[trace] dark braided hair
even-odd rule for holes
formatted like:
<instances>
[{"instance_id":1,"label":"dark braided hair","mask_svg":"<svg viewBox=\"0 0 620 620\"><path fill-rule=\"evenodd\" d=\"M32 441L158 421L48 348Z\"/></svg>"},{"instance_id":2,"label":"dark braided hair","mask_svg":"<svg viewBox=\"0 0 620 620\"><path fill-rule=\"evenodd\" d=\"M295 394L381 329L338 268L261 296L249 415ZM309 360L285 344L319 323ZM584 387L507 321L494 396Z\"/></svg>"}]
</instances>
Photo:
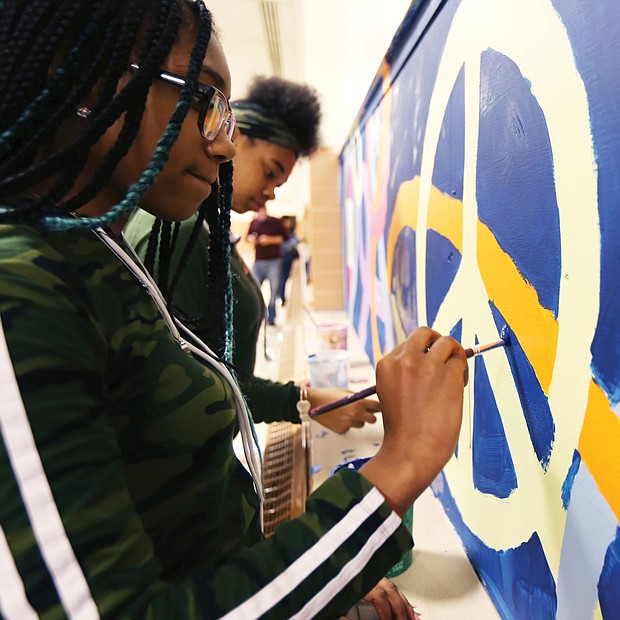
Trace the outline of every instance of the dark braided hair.
<instances>
[{"instance_id":1,"label":"dark braided hair","mask_svg":"<svg viewBox=\"0 0 620 620\"><path fill-rule=\"evenodd\" d=\"M0 197L6 204L0 208L0 222L35 222L47 229L94 228L127 215L134 210L165 164L187 112L211 35L211 16L202 1L180 0L36 0L13 0L8 8L1 4L0 38ZM70 214L96 196L135 140L145 108L145 102L153 77L175 43L181 23L190 18L190 4L200 17L200 26L190 62L186 85L182 88L179 102L147 168L141 177L128 191L122 202L100 217L74 219ZM72 198L61 202L81 172L90 150L103 134L124 114L124 120L119 136L94 175L82 190ZM74 141L52 154L47 153L63 121L73 116L86 95L96 88L97 99L79 135ZM44 181L51 182L48 190L31 200L14 200ZM137 52L139 68L119 91L119 81Z\"/></svg>"},{"instance_id":2,"label":"dark braided hair","mask_svg":"<svg viewBox=\"0 0 620 620\"><path fill-rule=\"evenodd\" d=\"M209 326L210 333L217 334L216 340L207 343L220 359L230 364L232 357L232 291L230 267L230 237L233 165L231 161L220 166L219 183L213 185L211 194L200 206L196 221L180 257L178 265L171 278L170 272L171 258L175 250L176 242L176 234L170 232L174 223L158 219L154 222L148 242L145 257L145 265L150 272L155 274L160 288L168 302L170 311L192 328L203 323ZM205 221L209 226L210 238L207 265L208 270L206 286L209 302L205 316L191 318L184 316L174 304L174 293L182 272L186 266Z\"/></svg>"},{"instance_id":3,"label":"dark braided hair","mask_svg":"<svg viewBox=\"0 0 620 620\"><path fill-rule=\"evenodd\" d=\"M188 111L212 32L212 19L202 0L15 0L0 3L0 222L31 222L49 230L92 229L124 217L135 210L165 164ZM146 99L154 76L176 42L180 27L199 16L199 29L179 102L146 170L121 201L101 217L72 217L72 212L87 204L99 193L134 142L144 113ZM224 336L216 348L219 355L230 360L232 294L230 285L228 233L232 192L232 163L221 166L220 183L203 206L197 228L207 217L213 236L210 276L213 299L220 299L208 317ZM161 286L165 295L172 296L180 270L170 280L169 259L176 243L178 224L157 221L149 245L146 262L152 265L159 254ZM73 197L66 198L82 171L90 151L105 132L123 116L120 134L92 177ZM88 94L96 98L77 138L54 152L50 149L64 121L74 116ZM118 86L132 60L139 66L120 90ZM23 197L44 182L47 188L40 196Z\"/></svg>"}]
</instances>

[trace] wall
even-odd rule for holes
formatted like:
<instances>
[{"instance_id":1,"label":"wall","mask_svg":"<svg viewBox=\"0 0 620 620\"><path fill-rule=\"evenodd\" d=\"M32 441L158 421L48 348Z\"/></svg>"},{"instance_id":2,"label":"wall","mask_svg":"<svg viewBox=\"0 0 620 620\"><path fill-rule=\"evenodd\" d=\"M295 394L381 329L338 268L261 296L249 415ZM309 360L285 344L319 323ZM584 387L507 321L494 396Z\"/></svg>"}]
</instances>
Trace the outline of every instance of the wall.
<instances>
[{"instance_id":1,"label":"wall","mask_svg":"<svg viewBox=\"0 0 620 620\"><path fill-rule=\"evenodd\" d=\"M414 2L385 59L340 157L348 313L374 361L419 325L429 325L460 340L465 346L495 340L504 324L510 329L511 345L472 360L457 453L433 486L502 618L620 618L620 329L620 208L620 5L614 0L423 0Z\"/></svg>"},{"instance_id":2,"label":"wall","mask_svg":"<svg viewBox=\"0 0 620 620\"><path fill-rule=\"evenodd\" d=\"M312 258L313 305L315 310L341 310L343 306L341 244L341 221L338 200L338 160L336 155L352 125L369 83L380 64L394 32L408 8L411 0L384 0L378 12L375 0L302 0L299 41L303 43L306 80L317 88L321 99L323 114L321 130L323 148L310 162L310 197L304 217L308 218L309 239ZM295 189L287 184L274 204L285 203ZM294 182L297 177L295 172L290 178Z\"/></svg>"},{"instance_id":3,"label":"wall","mask_svg":"<svg viewBox=\"0 0 620 620\"><path fill-rule=\"evenodd\" d=\"M313 309L318 310L343 310L343 285L342 232L338 191L338 159L331 149L322 148L310 160L311 175L311 207L308 212L308 221L304 223L308 231L308 239L311 250L310 274L313 286Z\"/></svg>"},{"instance_id":4,"label":"wall","mask_svg":"<svg viewBox=\"0 0 620 620\"><path fill-rule=\"evenodd\" d=\"M322 127L323 145L339 151L351 127L368 87L390 43L393 34L406 13L412 0L381 0L380 9L376 0L302 0L302 7L299 40L303 42L304 52L305 80L318 89L323 106L324 116Z\"/></svg>"}]
</instances>

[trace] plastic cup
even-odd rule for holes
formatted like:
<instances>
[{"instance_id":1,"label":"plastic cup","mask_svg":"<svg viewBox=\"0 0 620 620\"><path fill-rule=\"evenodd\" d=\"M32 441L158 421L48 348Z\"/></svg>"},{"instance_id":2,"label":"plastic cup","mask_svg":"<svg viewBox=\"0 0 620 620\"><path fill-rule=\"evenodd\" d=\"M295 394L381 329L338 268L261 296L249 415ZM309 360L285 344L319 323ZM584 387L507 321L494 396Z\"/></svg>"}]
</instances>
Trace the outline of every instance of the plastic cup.
<instances>
[{"instance_id":1,"label":"plastic cup","mask_svg":"<svg viewBox=\"0 0 620 620\"><path fill-rule=\"evenodd\" d=\"M326 323L318 326L318 331L320 346L321 349L334 349L347 350L347 339L348 325L345 323Z\"/></svg>"},{"instance_id":2,"label":"plastic cup","mask_svg":"<svg viewBox=\"0 0 620 620\"><path fill-rule=\"evenodd\" d=\"M386 574L386 578L392 578L405 572L412 565L412 551L408 550L403 556ZM371 458L367 457L365 458L357 458L343 463L337 466L332 470L331 475L335 474L338 470L345 468L357 470ZM412 533L413 513L413 505L406 512L403 518L403 523L410 533Z\"/></svg>"},{"instance_id":3,"label":"plastic cup","mask_svg":"<svg viewBox=\"0 0 620 620\"><path fill-rule=\"evenodd\" d=\"M317 388L334 387L338 387L348 389L349 385L349 364L350 356L348 351L336 350L323 350L307 357L310 381L310 385Z\"/></svg>"}]
</instances>

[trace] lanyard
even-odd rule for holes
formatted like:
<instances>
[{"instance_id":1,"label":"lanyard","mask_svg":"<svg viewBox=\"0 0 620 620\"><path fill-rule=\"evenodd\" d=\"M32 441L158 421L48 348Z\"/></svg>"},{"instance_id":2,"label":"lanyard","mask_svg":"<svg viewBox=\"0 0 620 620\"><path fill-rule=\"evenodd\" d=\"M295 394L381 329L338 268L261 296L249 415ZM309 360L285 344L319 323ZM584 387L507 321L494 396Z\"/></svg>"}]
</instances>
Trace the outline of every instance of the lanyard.
<instances>
[{"instance_id":1,"label":"lanyard","mask_svg":"<svg viewBox=\"0 0 620 620\"><path fill-rule=\"evenodd\" d=\"M229 384L233 393L238 424L242 440L243 448L249 471L252 477L256 491L262 505L264 498L262 479L262 466L259 448L246 402L235 380L226 366L220 362L215 353L190 330L168 311L166 302L159 288L129 244L127 246L131 253L128 252L102 228L98 228L92 231L125 265L146 291L153 300L163 317L174 339L183 350L191 353L205 362L220 374Z\"/></svg>"}]
</instances>

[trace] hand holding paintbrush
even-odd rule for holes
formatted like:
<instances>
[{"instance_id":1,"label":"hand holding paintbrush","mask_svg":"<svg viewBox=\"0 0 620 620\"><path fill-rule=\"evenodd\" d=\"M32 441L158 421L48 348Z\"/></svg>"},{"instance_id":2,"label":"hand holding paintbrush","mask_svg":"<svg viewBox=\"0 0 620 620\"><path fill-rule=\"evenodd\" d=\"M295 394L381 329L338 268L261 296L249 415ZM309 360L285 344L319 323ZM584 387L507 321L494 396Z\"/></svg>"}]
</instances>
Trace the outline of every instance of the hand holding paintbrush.
<instances>
[{"instance_id":1,"label":"hand holding paintbrush","mask_svg":"<svg viewBox=\"0 0 620 620\"><path fill-rule=\"evenodd\" d=\"M454 338L446 337L427 327L419 328L393 350L379 360L376 367L377 393L381 404L383 428L383 437L378 452L360 468L358 473L369 481L379 492L378 501L385 501L401 516L428 486L454 454L462 424L463 392L468 380L466 351Z\"/></svg>"},{"instance_id":2,"label":"hand holding paintbrush","mask_svg":"<svg viewBox=\"0 0 620 620\"><path fill-rule=\"evenodd\" d=\"M320 415L376 394L376 386L372 386L358 392L352 393L345 397L322 406L313 408L309 412L309 416L313 418ZM465 354L468 359L493 349L505 346L509 344L509 334L507 326L504 326L501 331L499 339L483 345L479 345L465 349Z\"/></svg>"}]
</instances>

